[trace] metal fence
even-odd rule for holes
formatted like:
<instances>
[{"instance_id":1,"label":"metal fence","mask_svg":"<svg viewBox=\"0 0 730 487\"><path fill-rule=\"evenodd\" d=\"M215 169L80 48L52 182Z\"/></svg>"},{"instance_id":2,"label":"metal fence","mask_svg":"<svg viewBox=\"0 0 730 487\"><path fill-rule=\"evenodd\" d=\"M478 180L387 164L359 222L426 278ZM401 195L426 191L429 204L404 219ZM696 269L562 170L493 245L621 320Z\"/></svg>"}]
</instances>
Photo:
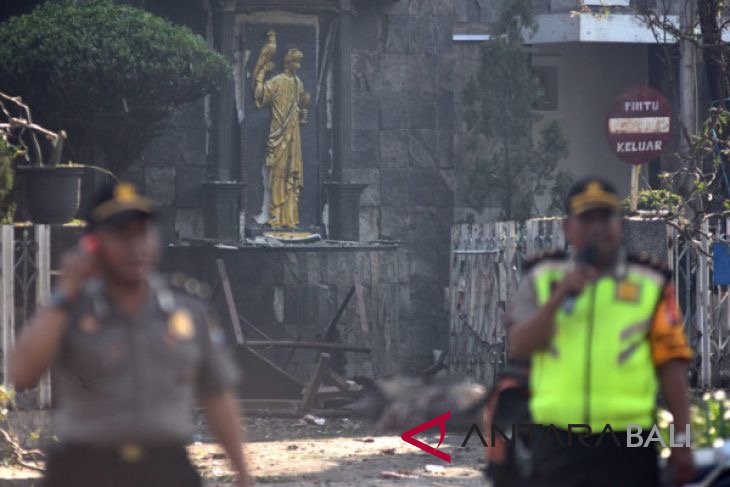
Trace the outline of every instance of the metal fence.
<instances>
[{"instance_id":1,"label":"metal fence","mask_svg":"<svg viewBox=\"0 0 730 487\"><path fill-rule=\"evenodd\" d=\"M505 334L502 322L506 307L517 287L526 256L554 248L564 248L565 243L559 219L535 219L523 223L511 222L498 222L487 224L457 225L452 228L450 267L450 331L448 363L451 372L467 375L490 386L505 362Z\"/></svg>"},{"instance_id":2,"label":"metal fence","mask_svg":"<svg viewBox=\"0 0 730 487\"><path fill-rule=\"evenodd\" d=\"M0 321L2 356L2 384L9 387L8 365L9 353L15 342L16 330L30 317L37 307L48 300L50 293L51 276L50 253L50 226L46 225L22 226L0 225ZM50 374L46 374L39 385L38 394L38 405L43 408L49 406L51 401Z\"/></svg>"},{"instance_id":3,"label":"metal fence","mask_svg":"<svg viewBox=\"0 0 730 487\"><path fill-rule=\"evenodd\" d=\"M727 244L730 231L730 219L720 218L704 222L701 233L697 240L691 240L676 231L671 232L669 265L673 270L678 300L684 313L685 325L690 341L696 354L692 369L692 382L699 388L730 387L730 357L727 352L728 338L730 330L730 299L728 299L728 286L713 285L713 271L712 244L719 242Z\"/></svg>"},{"instance_id":4,"label":"metal fence","mask_svg":"<svg viewBox=\"0 0 730 487\"><path fill-rule=\"evenodd\" d=\"M503 316L521 277L523 264L526 258L539 252L554 249L564 249L566 245L559 219L537 219L524 222L499 222L471 225L455 225L452 230L450 264L450 331L448 365L452 373L467 375L490 386L506 361ZM687 334L695 352L695 360L691 366L692 386L702 388L730 385L730 356L726 350L730 339L730 300L727 286L714 286L712 282L713 262L711 252L712 243L720 241L728 242L730 233L730 220L707 221L699 240L690 240L672 227L667 226L667 256L656 256L666 261L673 272L677 300L683 312Z\"/></svg>"}]
</instances>

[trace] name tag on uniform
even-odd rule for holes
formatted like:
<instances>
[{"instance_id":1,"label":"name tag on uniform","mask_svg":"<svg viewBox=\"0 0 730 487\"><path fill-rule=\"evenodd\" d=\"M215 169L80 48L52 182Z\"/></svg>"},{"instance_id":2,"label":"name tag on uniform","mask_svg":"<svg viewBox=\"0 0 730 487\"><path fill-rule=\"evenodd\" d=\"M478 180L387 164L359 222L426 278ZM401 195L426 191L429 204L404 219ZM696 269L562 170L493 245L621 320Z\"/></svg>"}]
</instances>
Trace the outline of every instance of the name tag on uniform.
<instances>
[{"instance_id":1,"label":"name tag on uniform","mask_svg":"<svg viewBox=\"0 0 730 487\"><path fill-rule=\"evenodd\" d=\"M179 340L189 340L195 336L195 329L192 317L188 311L184 309L178 309L170 315L168 323L168 334L172 337Z\"/></svg>"},{"instance_id":2,"label":"name tag on uniform","mask_svg":"<svg viewBox=\"0 0 730 487\"><path fill-rule=\"evenodd\" d=\"M618 282L616 294L616 299L619 301L638 302L640 297L640 286L635 283L627 281Z\"/></svg>"}]
</instances>

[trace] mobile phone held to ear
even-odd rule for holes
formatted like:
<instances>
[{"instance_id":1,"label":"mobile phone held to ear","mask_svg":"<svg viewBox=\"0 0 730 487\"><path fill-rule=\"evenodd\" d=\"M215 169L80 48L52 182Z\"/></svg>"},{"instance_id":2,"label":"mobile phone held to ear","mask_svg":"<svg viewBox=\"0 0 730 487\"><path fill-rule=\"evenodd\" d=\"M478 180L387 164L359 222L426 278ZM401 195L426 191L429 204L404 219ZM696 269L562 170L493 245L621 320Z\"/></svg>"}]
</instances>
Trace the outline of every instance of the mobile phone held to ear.
<instances>
[{"instance_id":1,"label":"mobile phone held to ear","mask_svg":"<svg viewBox=\"0 0 730 487\"><path fill-rule=\"evenodd\" d=\"M87 234L82 237L80 241L80 247L86 252L90 254L95 254L98 250L99 245L99 241L97 236L91 234Z\"/></svg>"}]
</instances>

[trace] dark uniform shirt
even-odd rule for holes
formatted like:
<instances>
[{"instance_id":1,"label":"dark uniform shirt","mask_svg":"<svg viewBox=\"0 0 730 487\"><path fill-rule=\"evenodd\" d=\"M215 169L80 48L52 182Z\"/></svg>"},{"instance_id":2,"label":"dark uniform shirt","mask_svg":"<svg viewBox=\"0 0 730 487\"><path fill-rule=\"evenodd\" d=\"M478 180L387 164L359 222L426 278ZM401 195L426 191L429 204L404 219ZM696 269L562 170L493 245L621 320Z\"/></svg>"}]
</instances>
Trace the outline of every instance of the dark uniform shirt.
<instances>
[{"instance_id":1,"label":"dark uniform shirt","mask_svg":"<svg viewBox=\"0 0 730 487\"><path fill-rule=\"evenodd\" d=\"M203 302L191 294L171 286L157 275L150 279L151 291L137 318L127 316L108 301L99 282L88 284L72 312L56 364L58 406L54 414L55 434L63 443L114 444L126 441L157 443L166 442L188 442L193 432L192 411L198 399L216 395L234 386L238 379L238 373L225 349L223 332L211 319Z\"/></svg>"}]
</instances>

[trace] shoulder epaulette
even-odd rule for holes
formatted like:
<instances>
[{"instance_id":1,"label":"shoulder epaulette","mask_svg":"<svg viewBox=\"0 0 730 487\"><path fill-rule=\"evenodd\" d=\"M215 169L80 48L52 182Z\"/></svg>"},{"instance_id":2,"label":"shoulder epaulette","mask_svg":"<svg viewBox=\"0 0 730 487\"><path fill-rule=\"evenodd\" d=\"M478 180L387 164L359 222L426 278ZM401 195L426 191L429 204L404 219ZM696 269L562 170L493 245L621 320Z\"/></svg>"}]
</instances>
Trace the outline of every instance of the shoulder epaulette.
<instances>
[{"instance_id":1,"label":"shoulder epaulette","mask_svg":"<svg viewBox=\"0 0 730 487\"><path fill-rule=\"evenodd\" d=\"M532 268L536 265L540 263L545 261L556 260L563 260L567 258L568 254L563 250L553 250L549 251L541 252L531 257L526 260L523 266L523 271L527 271Z\"/></svg>"},{"instance_id":2,"label":"shoulder epaulette","mask_svg":"<svg viewBox=\"0 0 730 487\"><path fill-rule=\"evenodd\" d=\"M211 294L210 286L206 283L180 273L175 273L170 276L169 281L170 285L175 289L193 297L204 300L207 300Z\"/></svg>"},{"instance_id":3,"label":"shoulder epaulette","mask_svg":"<svg viewBox=\"0 0 730 487\"><path fill-rule=\"evenodd\" d=\"M641 252L636 254L629 254L627 257L628 262L632 264L642 265L643 266L648 267L663 275L667 279L671 279L673 273L665 263L645 252Z\"/></svg>"}]
</instances>

